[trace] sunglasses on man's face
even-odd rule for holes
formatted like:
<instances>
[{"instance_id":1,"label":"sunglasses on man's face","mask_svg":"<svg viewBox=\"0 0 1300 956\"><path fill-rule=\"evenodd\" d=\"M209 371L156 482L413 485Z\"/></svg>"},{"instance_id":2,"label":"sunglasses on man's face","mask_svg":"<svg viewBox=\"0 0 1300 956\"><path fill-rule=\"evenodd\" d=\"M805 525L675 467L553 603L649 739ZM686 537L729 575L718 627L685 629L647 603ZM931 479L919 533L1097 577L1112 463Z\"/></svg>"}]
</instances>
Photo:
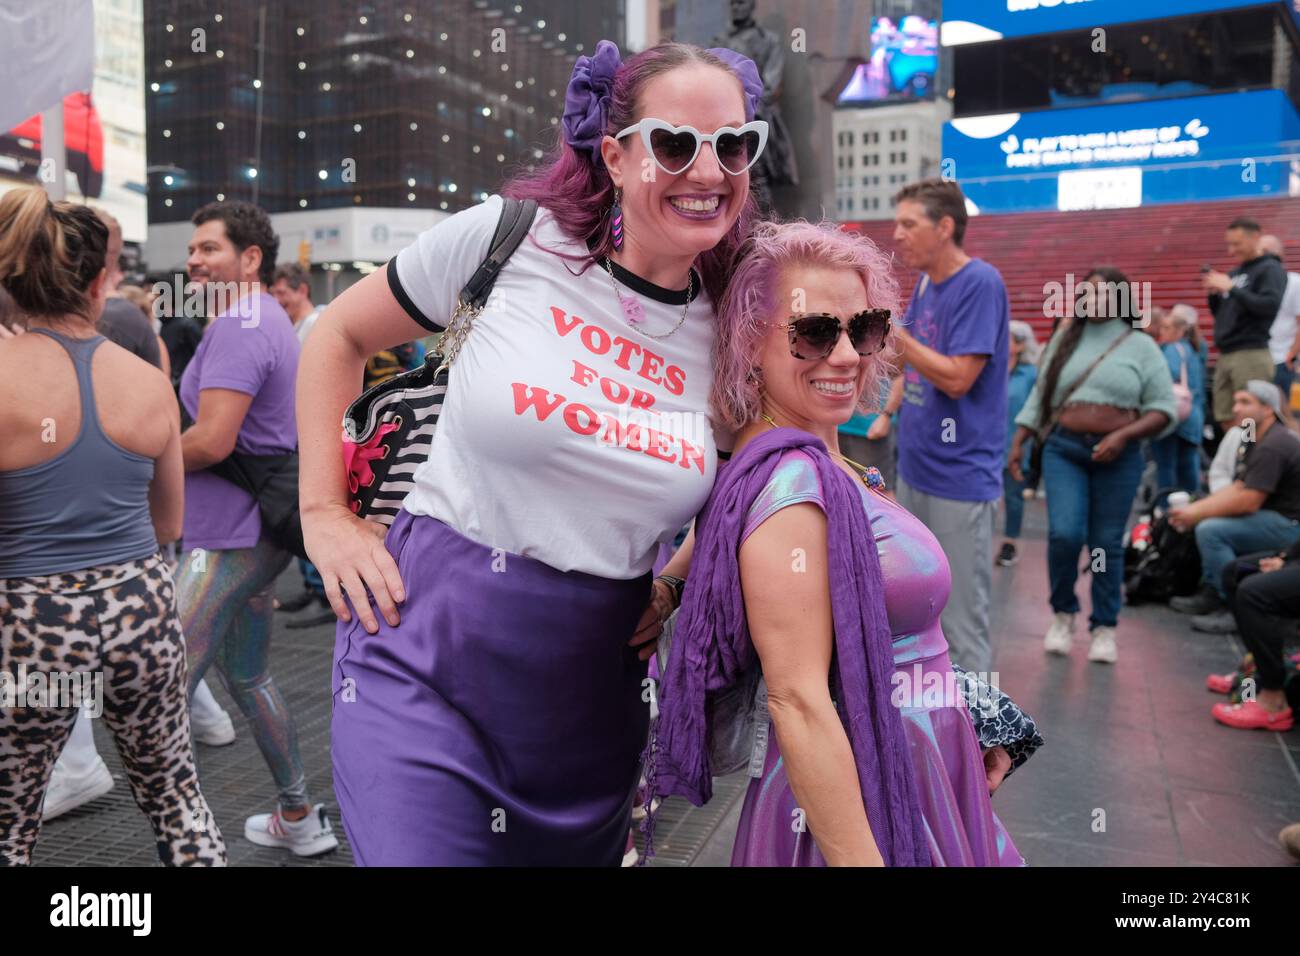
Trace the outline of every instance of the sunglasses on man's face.
<instances>
[{"instance_id":1,"label":"sunglasses on man's face","mask_svg":"<svg viewBox=\"0 0 1300 956\"><path fill-rule=\"evenodd\" d=\"M838 343L841 333L846 330L838 316L826 313L815 313L789 317L789 322L778 327L788 330L791 354L796 358L805 360L824 359L830 355ZM889 309L869 309L851 316L846 324L850 343L859 355L868 356L882 350L889 330L891 313Z\"/></svg>"},{"instance_id":2,"label":"sunglasses on man's face","mask_svg":"<svg viewBox=\"0 0 1300 956\"><path fill-rule=\"evenodd\" d=\"M720 166L730 175L739 175L749 169L761 155L768 136L768 123L760 120L751 121L738 128L723 127L710 134L704 134L690 126L673 126L665 121L653 118L646 118L618 132L615 138L620 140L635 132L639 132L644 146L660 169L671 175L678 175L686 171L698 157L703 143L709 142Z\"/></svg>"}]
</instances>

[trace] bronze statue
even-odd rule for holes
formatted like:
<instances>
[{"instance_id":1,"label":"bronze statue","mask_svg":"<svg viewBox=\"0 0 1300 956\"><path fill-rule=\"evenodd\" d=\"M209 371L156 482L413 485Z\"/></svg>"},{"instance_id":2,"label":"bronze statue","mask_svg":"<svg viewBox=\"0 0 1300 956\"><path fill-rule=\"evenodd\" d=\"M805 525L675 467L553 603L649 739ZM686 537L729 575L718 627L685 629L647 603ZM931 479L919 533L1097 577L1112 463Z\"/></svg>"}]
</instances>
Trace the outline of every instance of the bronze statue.
<instances>
[{"instance_id":1,"label":"bronze statue","mask_svg":"<svg viewBox=\"0 0 1300 956\"><path fill-rule=\"evenodd\" d=\"M770 124L765 151L751 170L751 182L757 203L766 213L771 208L770 185L797 185L799 181L795 155L788 131L782 119L779 103L784 65L783 40L779 35L760 26L754 20L754 0L730 0L732 28L728 35L716 37L712 45L732 49L749 57L756 64L764 85L764 93L755 117Z\"/></svg>"}]
</instances>

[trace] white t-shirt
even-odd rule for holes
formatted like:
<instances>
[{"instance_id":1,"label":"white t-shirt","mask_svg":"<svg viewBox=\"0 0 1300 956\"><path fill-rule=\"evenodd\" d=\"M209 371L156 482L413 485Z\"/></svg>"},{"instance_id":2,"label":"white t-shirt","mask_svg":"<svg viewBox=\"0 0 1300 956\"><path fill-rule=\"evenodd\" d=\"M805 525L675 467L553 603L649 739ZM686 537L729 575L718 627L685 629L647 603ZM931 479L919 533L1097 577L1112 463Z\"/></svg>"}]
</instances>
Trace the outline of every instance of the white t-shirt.
<instances>
[{"instance_id":1,"label":"white t-shirt","mask_svg":"<svg viewBox=\"0 0 1300 956\"><path fill-rule=\"evenodd\" d=\"M1273 364L1282 364L1295 340L1297 329L1297 313L1300 313L1300 274L1289 272L1287 276L1287 281L1283 298L1277 314L1270 328L1269 348Z\"/></svg>"},{"instance_id":2,"label":"white t-shirt","mask_svg":"<svg viewBox=\"0 0 1300 956\"><path fill-rule=\"evenodd\" d=\"M324 306L318 306L298 323L295 328L296 335L300 346L304 344L309 333L323 310Z\"/></svg>"},{"instance_id":3,"label":"white t-shirt","mask_svg":"<svg viewBox=\"0 0 1300 956\"><path fill-rule=\"evenodd\" d=\"M598 264L577 275L581 262L561 258L547 249L586 254L585 245L566 238L547 209L541 208L528 235L501 270L486 308L475 322L455 363L429 459L418 468L404 507L413 514L434 516L476 543L529 557L562 571L579 571L612 579L631 579L651 570L659 542L667 542L698 513L713 486L718 448L707 415L715 331L713 307L695 275L696 294L683 325L667 339L651 339L628 322L607 272ZM414 320L434 331L449 321L459 291L489 250L503 204L495 196L426 230L388 265L389 286ZM620 293L645 308L639 326L656 335L670 331L682 316L685 292L663 289L615 267Z\"/></svg>"},{"instance_id":4,"label":"white t-shirt","mask_svg":"<svg viewBox=\"0 0 1300 956\"><path fill-rule=\"evenodd\" d=\"M1211 493L1215 493L1233 482L1237 462L1237 453L1242 443L1243 429L1234 425L1225 432L1208 471L1207 482Z\"/></svg>"}]
</instances>

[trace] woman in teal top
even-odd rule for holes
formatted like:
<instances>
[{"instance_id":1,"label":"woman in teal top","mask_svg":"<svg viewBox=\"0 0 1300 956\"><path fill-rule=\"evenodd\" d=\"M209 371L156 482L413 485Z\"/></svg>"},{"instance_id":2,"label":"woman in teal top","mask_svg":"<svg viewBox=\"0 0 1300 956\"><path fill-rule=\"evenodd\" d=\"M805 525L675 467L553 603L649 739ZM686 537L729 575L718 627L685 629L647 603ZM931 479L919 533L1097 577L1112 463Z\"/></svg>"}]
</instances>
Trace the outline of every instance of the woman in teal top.
<instances>
[{"instance_id":1,"label":"woman in teal top","mask_svg":"<svg viewBox=\"0 0 1300 956\"><path fill-rule=\"evenodd\" d=\"M1184 329L1173 315L1165 314L1155 332L1156 338L1166 359L1172 380L1178 382L1184 378L1193 398L1190 413L1171 433L1151 443L1152 453L1157 465L1157 485L1162 491L1179 490L1195 493L1200 489L1200 447L1204 422L1204 404L1195 399L1204 393L1204 372L1198 355L1184 338Z\"/></svg>"},{"instance_id":2,"label":"woman in teal top","mask_svg":"<svg viewBox=\"0 0 1300 956\"><path fill-rule=\"evenodd\" d=\"M1015 418L1025 403L1038 375L1037 361L1041 349L1028 322L1018 321L1010 322L1009 331L1010 368L1008 388L1007 447L1011 447L1016 430ZM1018 559L1015 542L1019 538L1024 512L1024 482L1013 477L1008 468L1004 470L1004 502L1005 512L1004 541L997 558L997 564L1005 567L1014 565ZM1028 448L1021 457L1022 470L1028 463Z\"/></svg>"},{"instance_id":3,"label":"woman in teal top","mask_svg":"<svg viewBox=\"0 0 1300 956\"><path fill-rule=\"evenodd\" d=\"M1061 324L1045 351L1043 371L1016 419L1018 428L1007 460L1013 478L1022 478L1021 456L1027 438L1056 419L1042 451L1042 474L1048 501L1048 561L1054 619L1043 641L1048 653L1068 654L1079 604L1075 591L1080 549L1087 545L1092 568L1089 660L1107 663L1116 661L1115 629L1122 600L1123 531L1144 468L1138 439L1171 433L1177 423L1171 376L1163 355L1152 337L1133 333L1137 299L1125 275L1109 267L1091 270L1075 304L1075 316Z\"/></svg>"}]
</instances>

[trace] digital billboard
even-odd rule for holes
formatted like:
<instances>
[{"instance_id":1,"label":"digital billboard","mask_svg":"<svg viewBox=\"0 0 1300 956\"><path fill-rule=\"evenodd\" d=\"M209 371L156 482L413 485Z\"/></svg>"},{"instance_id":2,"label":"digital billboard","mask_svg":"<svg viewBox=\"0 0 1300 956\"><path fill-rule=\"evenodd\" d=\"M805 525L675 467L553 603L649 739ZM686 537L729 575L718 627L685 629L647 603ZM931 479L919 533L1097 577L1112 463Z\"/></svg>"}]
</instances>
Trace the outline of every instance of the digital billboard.
<instances>
[{"instance_id":1,"label":"digital billboard","mask_svg":"<svg viewBox=\"0 0 1300 956\"><path fill-rule=\"evenodd\" d=\"M889 17L873 18L870 37L871 48L869 60L856 68L849 82L838 97L838 104L860 106L926 98L932 96L938 64L938 26L936 21L916 16L905 16L897 24Z\"/></svg>"},{"instance_id":2,"label":"digital billboard","mask_svg":"<svg viewBox=\"0 0 1300 956\"><path fill-rule=\"evenodd\" d=\"M1255 0L945 0L941 42L947 46L1021 36L1100 27L1115 24L1158 19L1247 7L1278 6ZM1297 0L1286 0L1287 6L1294 8Z\"/></svg>"},{"instance_id":3,"label":"digital billboard","mask_svg":"<svg viewBox=\"0 0 1300 956\"><path fill-rule=\"evenodd\" d=\"M67 198L101 207L121 221L125 241L143 243L147 229L147 167L145 135L143 0L94 0L95 65L92 89L68 94L63 100ZM15 186L39 183L43 129L40 114L25 119L9 130L0 130L0 194Z\"/></svg>"},{"instance_id":4,"label":"digital billboard","mask_svg":"<svg viewBox=\"0 0 1300 956\"><path fill-rule=\"evenodd\" d=\"M1292 192L1292 156L1300 144L1300 119L1284 91L1266 90L1134 103L961 118L945 123L943 134L943 174L956 179L981 212L1125 207L1153 203L1285 195Z\"/></svg>"}]
</instances>

